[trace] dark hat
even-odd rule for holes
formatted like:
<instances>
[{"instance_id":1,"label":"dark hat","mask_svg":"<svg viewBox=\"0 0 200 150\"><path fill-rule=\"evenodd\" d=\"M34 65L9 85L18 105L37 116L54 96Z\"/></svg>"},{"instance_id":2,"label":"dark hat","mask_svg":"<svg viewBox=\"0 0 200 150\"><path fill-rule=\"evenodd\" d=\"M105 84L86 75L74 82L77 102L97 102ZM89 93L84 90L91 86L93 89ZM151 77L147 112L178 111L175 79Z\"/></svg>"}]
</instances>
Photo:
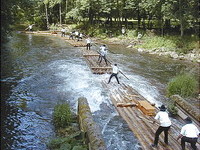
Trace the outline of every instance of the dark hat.
<instances>
[{"instance_id":1,"label":"dark hat","mask_svg":"<svg viewBox=\"0 0 200 150\"><path fill-rule=\"evenodd\" d=\"M161 107L159 107L160 111L165 111L166 109L165 105L161 105Z\"/></svg>"},{"instance_id":2,"label":"dark hat","mask_svg":"<svg viewBox=\"0 0 200 150\"><path fill-rule=\"evenodd\" d=\"M190 117L188 117L184 120L186 124L192 123L192 121Z\"/></svg>"},{"instance_id":3,"label":"dark hat","mask_svg":"<svg viewBox=\"0 0 200 150\"><path fill-rule=\"evenodd\" d=\"M113 64L116 66L117 66L117 64Z\"/></svg>"}]
</instances>

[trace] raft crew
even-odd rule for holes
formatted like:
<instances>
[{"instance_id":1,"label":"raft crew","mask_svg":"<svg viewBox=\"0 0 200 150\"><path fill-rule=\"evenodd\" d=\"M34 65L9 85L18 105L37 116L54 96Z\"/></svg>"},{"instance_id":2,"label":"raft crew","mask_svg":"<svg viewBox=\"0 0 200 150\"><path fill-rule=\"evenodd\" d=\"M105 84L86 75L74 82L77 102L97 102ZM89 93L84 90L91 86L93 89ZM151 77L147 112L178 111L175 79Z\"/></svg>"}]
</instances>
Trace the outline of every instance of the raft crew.
<instances>
[{"instance_id":1,"label":"raft crew","mask_svg":"<svg viewBox=\"0 0 200 150\"><path fill-rule=\"evenodd\" d=\"M108 83L109 84L113 76L115 76L116 80L117 80L118 84L120 84L117 76L119 72L119 67L118 69L117 64L114 64L114 66L112 66L113 70L113 72L110 77Z\"/></svg>"},{"instance_id":2,"label":"raft crew","mask_svg":"<svg viewBox=\"0 0 200 150\"><path fill-rule=\"evenodd\" d=\"M83 34L81 33L79 33L77 40L78 41L83 39Z\"/></svg>"},{"instance_id":3,"label":"raft crew","mask_svg":"<svg viewBox=\"0 0 200 150\"><path fill-rule=\"evenodd\" d=\"M86 40L86 49L89 50L90 50L91 44L91 39L88 37Z\"/></svg>"},{"instance_id":4,"label":"raft crew","mask_svg":"<svg viewBox=\"0 0 200 150\"><path fill-rule=\"evenodd\" d=\"M69 39L72 39L73 40L75 35L75 31L71 31L73 32L70 32Z\"/></svg>"},{"instance_id":5,"label":"raft crew","mask_svg":"<svg viewBox=\"0 0 200 150\"><path fill-rule=\"evenodd\" d=\"M34 31L33 30L33 25L36 25L34 24L30 25L24 30Z\"/></svg>"},{"instance_id":6,"label":"raft crew","mask_svg":"<svg viewBox=\"0 0 200 150\"><path fill-rule=\"evenodd\" d=\"M198 129L193 123L190 117L187 117L185 120L186 125L183 126L181 130L180 134L177 138L178 141L181 137L181 144L182 150L185 150L185 142L186 142L190 143L193 150L197 150L196 144L198 139L198 136L200 136L200 133Z\"/></svg>"},{"instance_id":7,"label":"raft crew","mask_svg":"<svg viewBox=\"0 0 200 150\"><path fill-rule=\"evenodd\" d=\"M61 37L65 37L66 30L67 29L63 28L61 30Z\"/></svg>"},{"instance_id":8,"label":"raft crew","mask_svg":"<svg viewBox=\"0 0 200 150\"><path fill-rule=\"evenodd\" d=\"M126 34L125 26L124 28L123 26L121 31L123 36Z\"/></svg>"},{"instance_id":9,"label":"raft crew","mask_svg":"<svg viewBox=\"0 0 200 150\"><path fill-rule=\"evenodd\" d=\"M99 60L98 58L99 64L99 66L102 61L102 57L103 58L106 64L107 65L108 65L106 56L107 54L107 52L106 45L104 45L100 47L101 50L100 51Z\"/></svg>"},{"instance_id":10,"label":"raft crew","mask_svg":"<svg viewBox=\"0 0 200 150\"><path fill-rule=\"evenodd\" d=\"M160 124L160 125L155 134L155 136L154 143L150 146L155 147L157 147L159 138L159 136L164 130L164 136L165 134L164 141L167 146L168 144L168 132L170 128L171 124L171 122L169 118L167 111L166 113L166 108L163 104L160 108L159 106L160 111L158 112L154 118L154 119L159 120ZM155 123L155 120L152 122Z\"/></svg>"},{"instance_id":11,"label":"raft crew","mask_svg":"<svg viewBox=\"0 0 200 150\"><path fill-rule=\"evenodd\" d=\"M139 44L142 37L142 35L139 31L138 33L138 37L137 35L138 42Z\"/></svg>"}]
</instances>

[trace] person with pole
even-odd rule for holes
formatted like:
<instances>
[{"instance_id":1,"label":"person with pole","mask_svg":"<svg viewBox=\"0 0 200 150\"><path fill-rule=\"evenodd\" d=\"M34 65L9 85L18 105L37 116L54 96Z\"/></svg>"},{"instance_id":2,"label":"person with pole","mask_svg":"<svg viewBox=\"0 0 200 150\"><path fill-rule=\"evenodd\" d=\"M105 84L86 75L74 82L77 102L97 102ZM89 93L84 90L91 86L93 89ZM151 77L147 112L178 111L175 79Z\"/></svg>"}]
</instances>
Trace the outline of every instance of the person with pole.
<instances>
[{"instance_id":1,"label":"person with pole","mask_svg":"<svg viewBox=\"0 0 200 150\"><path fill-rule=\"evenodd\" d=\"M90 50L91 44L91 39L88 37L86 40L86 49L89 50Z\"/></svg>"},{"instance_id":2,"label":"person with pole","mask_svg":"<svg viewBox=\"0 0 200 150\"><path fill-rule=\"evenodd\" d=\"M181 137L181 144L182 150L185 150L185 142L186 142L190 143L193 150L197 150L196 144L199 136L200 136L200 133L198 129L192 122L191 118L189 117L188 116L185 120L186 125L184 125L181 129L180 135L177 138L178 141Z\"/></svg>"},{"instance_id":3,"label":"person with pole","mask_svg":"<svg viewBox=\"0 0 200 150\"><path fill-rule=\"evenodd\" d=\"M113 76L114 78L114 75L117 81L119 85L120 84L117 76L119 72L119 67L118 69L117 64L113 64L115 65L113 66L112 67L113 70L108 82L108 84L109 84Z\"/></svg>"},{"instance_id":4,"label":"person with pole","mask_svg":"<svg viewBox=\"0 0 200 150\"><path fill-rule=\"evenodd\" d=\"M102 63L102 57L105 61L106 65L108 65L106 56L107 54L107 52L106 45L104 45L99 48L101 48L99 58L98 60L100 65L101 61Z\"/></svg>"},{"instance_id":5,"label":"person with pole","mask_svg":"<svg viewBox=\"0 0 200 150\"><path fill-rule=\"evenodd\" d=\"M151 146L153 147L157 147L159 138L159 135L164 131L165 136L164 139L165 144L168 145L168 132L170 128L171 124L171 122L169 118L167 111L166 113L166 109L165 105L161 105L163 106L159 107L160 110L156 115L154 119L159 120L160 124L160 125L155 134L155 137L154 142ZM152 122L155 123L155 120Z\"/></svg>"},{"instance_id":6,"label":"person with pole","mask_svg":"<svg viewBox=\"0 0 200 150\"><path fill-rule=\"evenodd\" d=\"M66 28L65 30L64 26L61 30L61 37L65 37Z\"/></svg>"},{"instance_id":7,"label":"person with pole","mask_svg":"<svg viewBox=\"0 0 200 150\"><path fill-rule=\"evenodd\" d=\"M36 25L34 24L30 24L25 30L33 31L33 25Z\"/></svg>"}]
</instances>

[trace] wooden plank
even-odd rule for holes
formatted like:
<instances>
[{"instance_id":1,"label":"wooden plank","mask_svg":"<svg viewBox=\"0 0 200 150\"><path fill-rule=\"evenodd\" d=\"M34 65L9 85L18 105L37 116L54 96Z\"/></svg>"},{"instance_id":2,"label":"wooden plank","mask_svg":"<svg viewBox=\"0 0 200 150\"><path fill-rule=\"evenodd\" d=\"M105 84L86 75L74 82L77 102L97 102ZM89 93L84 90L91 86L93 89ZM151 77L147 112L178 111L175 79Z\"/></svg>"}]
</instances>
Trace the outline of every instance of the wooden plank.
<instances>
[{"instance_id":1,"label":"wooden plank","mask_svg":"<svg viewBox=\"0 0 200 150\"><path fill-rule=\"evenodd\" d=\"M132 95L134 96L134 101L142 101L146 100L133 89L128 85L123 84L119 84L114 90L107 90L110 92L110 96L111 100L115 107L118 112L127 123L129 127L133 132L140 142L142 149L146 150L150 150L154 149L149 145L153 143L154 139L155 133L160 123L152 124L153 119L154 120L153 116L147 116L143 114L141 110L137 107L117 107L118 102L119 103L130 103L130 99L126 98L127 96ZM176 139L179 133L180 133L180 128L172 123L172 126L169 132L169 146L166 146L164 142L164 134L161 134L159 140L158 148L156 149L163 150L172 150L176 149L177 150L181 150L181 148L180 144ZM110 87L115 87L115 83L107 84L104 81L103 84L104 88L113 89Z\"/></svg>"}]
</instances>

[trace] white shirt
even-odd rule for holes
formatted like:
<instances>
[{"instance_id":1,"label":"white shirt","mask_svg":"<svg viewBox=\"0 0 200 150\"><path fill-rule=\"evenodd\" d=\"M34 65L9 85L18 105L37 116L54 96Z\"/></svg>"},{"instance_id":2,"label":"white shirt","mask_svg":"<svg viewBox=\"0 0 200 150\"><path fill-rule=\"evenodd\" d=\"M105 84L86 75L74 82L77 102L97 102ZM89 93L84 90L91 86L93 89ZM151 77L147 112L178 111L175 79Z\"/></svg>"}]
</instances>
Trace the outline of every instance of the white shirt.
<instances>
[{"instance_id":1,"label":"white shirt","mask_svg":"<svg viewBox=\"0 0 200 150\"><path fill-rule=\"evenodd\" d=\"M65 29L63 28L62 27L61 32L65 32Z\"/></svg>"},{"instance_id":2,"label":"white shirt","mask_svg":"<svg viewBox=\"0 0 200 150\"><path fill-rule=\"evenodd\" d=\"M101 46L100 49L101 49L100 52L101 56L103 56L107 55L107 51L105 46Z\"/></svg>"},{"instance_id":3,"label":"white shirt","mask_svg":"<svg viewBox=\"0 0 200 150\"><path fill-rule=\"evenodd\" d=\"M117 66L113 66L113 73L117 74L119 71L118 67Z\"/></svg>"},{"instance_id":4,"label":"white shirt","mask_svg":"<svg viewBox=\"0 0 200 150\"><path fill-rule=\"evenodd\" d=\"M88 37L88 39L86 39L86 43L88 44L92 42L91 41Z\"/></svg>"},{"instance_id":5,"label":"white shirt","mask_svg":"<svg viewBox=\"0 0 200 150\"><path fill-rule=\"evenodd\" d=\"M182 135L190 138L194 138L198 137L199 133L199 130L198 129L194 124L190 123L191 124L187 124L182 127L181 132Z\"/></svg>"},{"instance_id":6,"label":"white shirt","mask_svg":"<svg viewBox=\"0 0 200 150\"><path fill-rule=\"evenodd\" d=\"M78 30L77 32L76 30L75 35L78 36L79 34Z\"/></svg>"},{"instance_id":7,"label":"white shirt","mask_svg":"<svg viewBox=\"0 0 200 150\"><path fill-rule=\"evenodd\" d=\"M32 29L33 25L29 25L29 29Z\"/></svg>"},{"instance_id":8,"label":"white shirt","mask_svg":"<svg viewBox=\"0 0 200 150\"><path fill-rule=\"evenodd\" d=\"M159 120L160 124L160 126L165 127L169 127L171 125L171 121L170 120L167 112L163 111L159 111L156 115L154 119Z\"/></svg>"},{"instance_id":9,"label":"white shirt","mask_svg":"<svg viewBox=\"0 0 200 150\"><path fill-rule=\"evenodd\" d=\"M142 36L142 34L138 34L138 37L136 38L140 39Z\"/></svg>"}]
</instances>

